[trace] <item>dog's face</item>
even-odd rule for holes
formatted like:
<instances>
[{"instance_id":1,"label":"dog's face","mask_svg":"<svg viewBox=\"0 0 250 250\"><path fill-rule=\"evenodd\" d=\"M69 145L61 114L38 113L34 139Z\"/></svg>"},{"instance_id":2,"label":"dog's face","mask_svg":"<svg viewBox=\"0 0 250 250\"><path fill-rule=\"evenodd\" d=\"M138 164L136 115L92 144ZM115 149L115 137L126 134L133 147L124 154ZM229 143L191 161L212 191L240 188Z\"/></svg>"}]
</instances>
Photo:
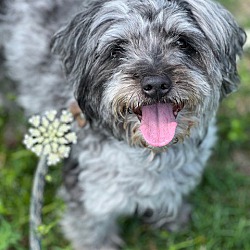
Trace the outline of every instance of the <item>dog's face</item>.
<instances>
[{"instance_id":1,"label":"dog's face","mask_svg":"<svg viewBox=\"0 0 250 250\"><path fill-rule=\"evenodd\" d=\"M61 55L69 81L73 83L79 105L93 125L110 132L119 139L127 140L129 144L155 148L163 147L184 139L189 135L192 127L197 126L205 127L212 118L217 109L221 98L236 89L238 82L236 63L236 56L241 53L245 38L243 31L239 28L229 13L220 6L207 0L124 0L113 0L105 2L101 1L93 3L88 10L77 15L69 25L56 34L52 41L53 51Z\"/></svg>"}]
</instances>

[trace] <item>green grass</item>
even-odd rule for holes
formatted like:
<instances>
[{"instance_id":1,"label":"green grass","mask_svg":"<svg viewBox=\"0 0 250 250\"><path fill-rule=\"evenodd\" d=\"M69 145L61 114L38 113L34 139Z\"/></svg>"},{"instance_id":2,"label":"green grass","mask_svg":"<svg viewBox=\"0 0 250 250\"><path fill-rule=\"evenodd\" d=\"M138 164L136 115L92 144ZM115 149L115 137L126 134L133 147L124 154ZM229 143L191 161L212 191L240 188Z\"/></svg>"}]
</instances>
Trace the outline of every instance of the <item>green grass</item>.
<instances>
[{"instance_id":1,"label":"green grass","mask_svg":"<svg viewBox=\"0 0 250 250\"><path fill-rule=\"evenodd\" d=\"M250 139L250 52L247 52L239 67L242 80L241 89L223 102L218 116L219 134L218 143L210 160L201 183L195 191L190 195L190 201L193 205L194 210L191 221L187 229L178 233L170 233L160 230L152 230L149 226L144 224L137 218L121 219L122 235L127 244L123 250L179 250L183 249L192 250L250 250ZM22 144L22 137L25 130L26 122L21 110L14 107L8 108L0 107L0 250L21 250L28 249L28 218L31 186L37 159L33 154L25 150ZM44 234L43 246L45 250L71 250L67 241L63 240L58 223L60 213L64 207L63 203L56 196L56 192L61 182L61 173L60 166L50 168L51 181L46 184L45 203L43 210L44 224L43 230ZM222 1L236 13L244 13L244 9L239 9L241 5L235 0ZM243 14L240 18L244 25L248 25L250 18L242 18ZM11 92L8 96L9 102L14 102L14 98Z\"/></svg>"}]
</instances>

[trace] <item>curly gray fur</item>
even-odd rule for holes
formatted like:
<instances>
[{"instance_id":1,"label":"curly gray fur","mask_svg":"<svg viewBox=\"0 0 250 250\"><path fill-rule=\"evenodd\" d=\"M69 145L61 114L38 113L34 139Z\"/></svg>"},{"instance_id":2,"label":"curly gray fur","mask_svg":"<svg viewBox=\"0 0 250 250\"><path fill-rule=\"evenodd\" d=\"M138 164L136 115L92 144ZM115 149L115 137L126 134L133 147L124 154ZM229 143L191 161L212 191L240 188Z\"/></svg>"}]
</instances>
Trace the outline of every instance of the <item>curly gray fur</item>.
<instances>
[{"instance_id":1,"label":"curly gray fur","mask_svg":"<svg viewBox=\"0 0 250 250\"><path fill-rule=\"evenodd\" d=\"M215 116L221 99L237 89L239 81L236 65L236 57L240 55L246 38L243 30L239 28L231 14L220 5L209 0L109 0L105 1L59 0L13 0L6 2L7 8L1 14L0 32L9 76L19 84L19 102L28 115L53 108L60 109L66 107L76 98L89 123L85 128L79 130L79 143L73 147L72 153L64 168L64 188L63 195L68 205L62 224L66 237L71 240L75 249L105 250L116 249L121 243L117 232L116 219L121 215L132 215L136 211L142 216L150 210L150 215L147 221L159 227L169 225L170 230L181 223L181 211L190 211L183 204L183 200L199 182L215 141ZM156 101L162 103L169 103L178 108L177 127L175 135L171 143L161 148L150 146L143 137L140 130L140 116L137 112L143 106L157 102L142 92L141 83L148 76L158 76L170 79L172 85L167 94Z\"/></svg>"}]
</instances>

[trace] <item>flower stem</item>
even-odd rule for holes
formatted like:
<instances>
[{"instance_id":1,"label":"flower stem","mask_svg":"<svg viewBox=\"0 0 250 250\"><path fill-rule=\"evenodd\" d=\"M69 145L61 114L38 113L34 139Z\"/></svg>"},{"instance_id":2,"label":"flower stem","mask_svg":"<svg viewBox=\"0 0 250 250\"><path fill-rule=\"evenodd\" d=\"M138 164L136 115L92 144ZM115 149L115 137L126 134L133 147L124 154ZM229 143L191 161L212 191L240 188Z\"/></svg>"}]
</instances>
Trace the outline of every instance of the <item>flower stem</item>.
<instances>
[{"instance_id":1,"label":"flower stem","mask_svg":"<svg viewBox=\"0 0 250 250\"><path fill-rule=\"evenodd\" d=\"M30 250L41 250L41 236L38 229L42 222L42 215L43 197L45 182L45 178L48 171L47 157L46 155L42 155L39 160L35 174L33 183L31 199L30 206Z\"/></svg>"}]
</instances>

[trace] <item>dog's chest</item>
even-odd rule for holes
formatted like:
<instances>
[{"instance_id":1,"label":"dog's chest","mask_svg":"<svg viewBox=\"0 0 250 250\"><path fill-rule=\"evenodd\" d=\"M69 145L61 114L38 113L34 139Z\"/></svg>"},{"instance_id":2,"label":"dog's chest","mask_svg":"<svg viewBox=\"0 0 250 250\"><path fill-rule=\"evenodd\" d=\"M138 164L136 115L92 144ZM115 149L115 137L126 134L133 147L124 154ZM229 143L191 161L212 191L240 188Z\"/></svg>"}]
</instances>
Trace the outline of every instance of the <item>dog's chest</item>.
<instances>
[{"instance_id":1,"label":"dog's chest","mask_svg":"<svg viewBox=\"0 0 250 250\"><path fill-rule=\"evenodd\" d=\"M118 141L113 141L95 147L96 151L91 147L85 147L85 150L80 152L79 161L81 168L78 178L78 184L82 191L82 200L86 201L85 206L93 211L107 213L113 209L118 208L122 211L127 211L132 212L139 206L143 210L152 207L160 208L165 203L172 199L176 199L173 195L177 189L181 188L177 183L174 169L180 167L183 163L182 159L175 155L174 151L170 151L156 156L152 158L147 150L138 149L132 148Z\"/></svg>"}]
</instances>

